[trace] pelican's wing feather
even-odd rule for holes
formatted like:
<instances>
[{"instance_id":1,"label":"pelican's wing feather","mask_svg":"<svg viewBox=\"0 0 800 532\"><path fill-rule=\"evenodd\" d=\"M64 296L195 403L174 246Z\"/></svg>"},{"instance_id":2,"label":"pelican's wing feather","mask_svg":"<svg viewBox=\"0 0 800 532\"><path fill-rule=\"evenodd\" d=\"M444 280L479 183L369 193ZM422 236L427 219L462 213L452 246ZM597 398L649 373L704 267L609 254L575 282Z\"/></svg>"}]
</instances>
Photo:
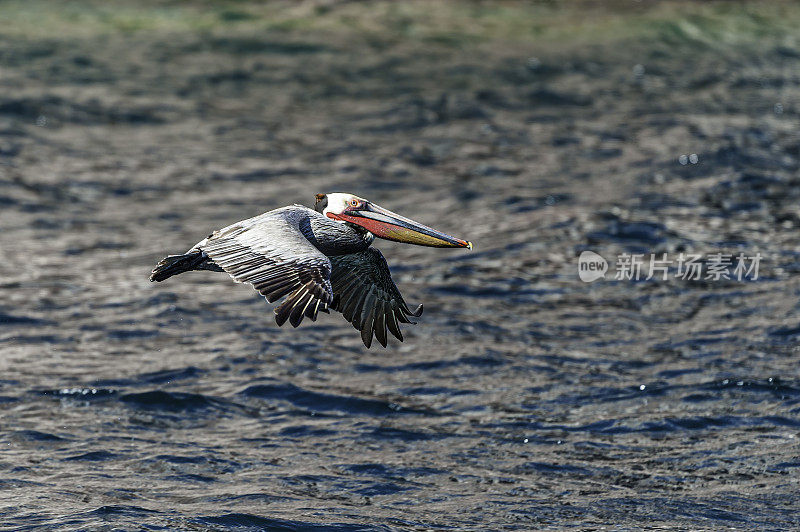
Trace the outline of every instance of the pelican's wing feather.
<instances>
[{"instance_id":1,"label":"pelican's wing feather","mask_svg":"<svg viewBox=\"0 0 800 532\"><path fill-rule=\"evenodd\" d=\"M332 266L331 281L334 297L331 307L342 314L361 334L365 346L369 348L374 335L382 346L387 347L387 330L402 342L403 338L399 328L399 323L414 323L409 320L409 316L418 317L422 314L422 304L413 311L409 308L393 281L387 264L381 252L374 248L369 248L364 251L352 254L330 257Z\"/></svg>"},{"instance_id":2,"label":"pelican's wing feather","mask_svg":"<svg viewBox=\"0 0 800 532\"><path fill-rule=\"evenodd\" d=\"M330 280L331 264L328 258L309 242L299 227L304 211L290 207L270 212L232 225L214 233L194 247L203 251L237 282L249 283L271 303L285 296L287 297L275 310L276 321L280 326L288 320L296 328L305 316L315 321L319 310L325 311L333 300L333 291Z\"/></svg>"}]
</instances>

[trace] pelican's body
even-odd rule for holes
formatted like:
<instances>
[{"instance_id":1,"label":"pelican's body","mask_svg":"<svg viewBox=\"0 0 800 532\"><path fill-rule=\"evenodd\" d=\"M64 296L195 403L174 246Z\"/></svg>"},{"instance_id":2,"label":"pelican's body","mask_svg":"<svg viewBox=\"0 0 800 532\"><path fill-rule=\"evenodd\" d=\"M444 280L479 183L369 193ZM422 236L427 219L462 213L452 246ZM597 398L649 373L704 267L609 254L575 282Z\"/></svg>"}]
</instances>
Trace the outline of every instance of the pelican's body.
<instances>
[{"instance_id":1,"label":"pelican's body","mask_svg":"<svg viewBox=\"0 0 800 532\"><path fill-rule=\"evenodd\" d=\"M194 270L225 271L236 281L249 283L270 302L287 297L274 311L279 326L288 321L296 328L305 316L315 320L319 310L327 312L329 307L341 312L360 331L364 344L370 348L373 334L385 348L387 341L387 330L402 341L398 322L410 323L409 316L421 316L422 305L411 311L393 282L385 260L378 250L370 247L376 237L434 247L472 247L472 243L449 236L388 211L360 198L347 194L318 195L315 210L299 205L284 207L233 224L215 232L196 244L185 254L166 257L152 270L151 281L162 281L176 274Z\"/></svg>"}]
</instances>

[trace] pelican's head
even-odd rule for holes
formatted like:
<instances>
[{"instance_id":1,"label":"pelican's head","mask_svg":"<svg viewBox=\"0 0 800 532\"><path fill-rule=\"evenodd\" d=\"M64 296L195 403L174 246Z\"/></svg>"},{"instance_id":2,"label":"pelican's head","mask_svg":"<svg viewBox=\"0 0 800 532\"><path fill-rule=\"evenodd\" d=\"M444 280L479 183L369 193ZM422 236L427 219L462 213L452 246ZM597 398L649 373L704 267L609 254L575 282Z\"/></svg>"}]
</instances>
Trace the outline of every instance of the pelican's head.
<instances>
[{"instance_id":1,"label":"pelican's head","mask_svg":"<svg viewBox=\"0 0 800 532\"><path fill-rule=\"evenodd\" d=\"M317 194L315 209L326 217L340 222L358 225L380 238L401 242L433 247L464 247L472 250L472 243L446 234L394 213L355 195L342 193L331 193L327 194Z\"/></svg>"}]
</instances>

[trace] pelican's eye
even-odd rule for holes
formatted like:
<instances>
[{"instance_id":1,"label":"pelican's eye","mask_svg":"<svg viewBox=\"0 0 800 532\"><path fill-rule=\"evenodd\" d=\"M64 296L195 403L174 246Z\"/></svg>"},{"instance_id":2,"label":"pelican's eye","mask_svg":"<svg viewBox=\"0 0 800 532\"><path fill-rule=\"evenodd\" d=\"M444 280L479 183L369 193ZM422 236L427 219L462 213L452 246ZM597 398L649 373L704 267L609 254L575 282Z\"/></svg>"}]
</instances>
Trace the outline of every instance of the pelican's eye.
<instances>
[{"instance_id":1,"label":"pelican's eye","mask_svg":"<svg viewBox=\"0 0 800 532\"><path fill-rule=\"evenodd\" d=\"M359 200L355 199L351 199L348 204L352 207L358 207L360 203Z\"/></svg>"}]
</instances>

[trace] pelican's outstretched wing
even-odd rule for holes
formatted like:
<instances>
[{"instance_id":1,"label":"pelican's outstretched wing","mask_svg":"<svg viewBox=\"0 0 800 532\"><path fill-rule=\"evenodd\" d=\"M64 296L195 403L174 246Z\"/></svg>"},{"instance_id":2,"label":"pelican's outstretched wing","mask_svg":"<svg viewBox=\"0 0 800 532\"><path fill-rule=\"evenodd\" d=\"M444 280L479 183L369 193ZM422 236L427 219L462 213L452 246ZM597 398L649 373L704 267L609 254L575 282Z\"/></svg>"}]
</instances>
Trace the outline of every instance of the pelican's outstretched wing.
<instances>
[{"instance_id":1,"label":"pelican's outstretched wing","mask_svg":"<svg viewBox=\"0 0 800 532\"><path fill-rule=\"evenodd\" d=\"M288 321L296 328L305 316L315 320L319 310L326 311L333 300L333 292L330 280L331 264L327 257L317 250L299 229L298 218L304 214L290 207L270 212L232 225L214 233L193 248L204 252L237 282L249 283L270 302L289 296L275 309L276 321L279 326Z\"/></svg>"},{"instance_id":2,"label":"pelican's outstretched wing","mask_svg":"<svg viewBox=\"0 0 800 532\"><path fill-rule=\"evenodd\" d=\"M331 307L342 314L356 329L360 330L363 342L369 349L374 334L380 344L386 348L387 342L387 328L398 340L403 341L398 322L411 323L408 316L419 317L423 309L421 304L414 311L410 310L396 286L392 280L388 266L382 254L376 248L369 248L362 252L346 255L329 257L332 264L331 283L333 288L334 300Z\"/></svg>"}]
</instances>

